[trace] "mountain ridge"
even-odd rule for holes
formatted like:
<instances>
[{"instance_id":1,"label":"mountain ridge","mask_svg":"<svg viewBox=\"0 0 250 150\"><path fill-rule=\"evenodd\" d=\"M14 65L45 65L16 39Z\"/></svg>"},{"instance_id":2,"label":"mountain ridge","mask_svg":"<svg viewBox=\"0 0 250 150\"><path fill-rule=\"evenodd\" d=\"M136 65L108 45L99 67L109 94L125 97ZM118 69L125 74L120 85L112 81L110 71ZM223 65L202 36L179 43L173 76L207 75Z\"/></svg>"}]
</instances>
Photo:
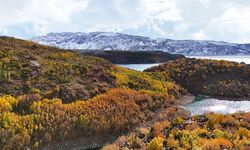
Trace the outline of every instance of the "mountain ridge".
<instances>
[{"instance_id":1,"label":"mountain ridge","mask_svg":"<svg viewBox=\"0 0 250 150\"><path fill-rule=\"evenodd\" d=\"M73 49L96 50L113 50L136 51L144 51L153 50L162 51L175 54L192 55L196 55L200 56L203 55L207 56L218 55L250 55L250 44L248 43L245 44L231 43L220 41L211 41L189 40L175 40L164 38L153 38L142 36L125 34L121 33L107 32L92 32L88 33L76 32L77 33L69 32L63 32L61 33L50 33L44 36L40 36L32 38L31 40L40 44L54 46L65 49Z\"/></svg>"}]
</instances>

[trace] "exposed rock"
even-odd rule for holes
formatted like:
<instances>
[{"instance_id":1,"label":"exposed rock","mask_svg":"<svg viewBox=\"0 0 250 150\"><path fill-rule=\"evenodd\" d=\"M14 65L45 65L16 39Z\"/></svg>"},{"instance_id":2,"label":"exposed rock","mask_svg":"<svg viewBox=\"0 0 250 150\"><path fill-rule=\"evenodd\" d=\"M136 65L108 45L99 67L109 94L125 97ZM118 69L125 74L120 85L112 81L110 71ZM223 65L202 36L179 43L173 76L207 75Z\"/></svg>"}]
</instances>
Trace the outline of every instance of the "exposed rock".
<instances>
[{"instance_id":1,"label":"exposed rock","mask_svg":"<svg viewBox=\"0 0 250 150\"><path fill-rule=\"evenodd\" d=\"M76 99L80 100L83 99L85 100L89 98L90 96L89 92L85 89L85 86L75 83L70 83L72 84L65 84L60 88L59 92L58 97L64 101L62 102L69 103Z\"/></svg>"},{"instance_id":2,"label":"exposed rock","mask_svg":"<svg viewBox=\"0 0 250 150\"><path fill-rule=\"evenodd\" d=\"M30 61L33 66L39 67L41 65L36 61Z\"/></svg>"}]
</instances>

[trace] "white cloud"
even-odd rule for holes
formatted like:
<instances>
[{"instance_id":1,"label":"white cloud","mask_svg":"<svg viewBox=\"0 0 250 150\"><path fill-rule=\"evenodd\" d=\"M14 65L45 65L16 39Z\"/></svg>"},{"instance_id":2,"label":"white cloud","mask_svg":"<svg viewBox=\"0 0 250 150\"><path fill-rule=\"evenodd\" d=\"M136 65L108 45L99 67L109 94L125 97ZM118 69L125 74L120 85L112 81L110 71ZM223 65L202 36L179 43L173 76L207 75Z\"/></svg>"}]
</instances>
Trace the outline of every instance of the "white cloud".
<instances>
[{"instance_id":1,"label":"white cloud","mask_svg":"<svg viewBox=\"0 0 250 150\"><path fill-rule=\"evenodd\" d=\"M209 3L211 0L195 0L200 3L205 4Z\"/></svg>"},{"instance_id":2,"label":"white cloud","mask_svg":"<svg viewBox=\"0 0 250 150\"><path fill-rule=\"evenodd\" d=\"M44 0L31 0L33 1L25 0L9 0L1 3L0 8L1 12L0 17L0 28L4 28L8 30L16 30L12 28L17 26L20 27L27 28L27 24L32 24L31 34L36 34L40 32L43 34L60 27L64 25L64 23L69 23L72 15L86 8L88 1L86 0L64 0L66 1L58 0L49 0L45 2ZM54 27L55 24L58 27Z\"/></svg>"},{"instance_id":3,"label":"white cloud","mask_svg":"<svg viewBox=\"0 0 250 150\"><path fill-rule=\"evenodd\" d=\"M0 11L0 34L29 38L36 35L41 35L50 32L62 32L66 31L73 32L112 31L130 33L155 37L163 37L177 39L200 39L223 40L233 42L250 42L250 19L250 1L242 0L46 0L48 1L40 0L9 0L7 1L1 0Z\"/></svg>"},{"instance_id":4,"label":"white cloud","mask_svg":"<svg viewBox=\"0 0 250 150\"><path fill-rule=\"evenodd\" d=\"M246 42L250 42L250 16L250 6L241 5L237 5L233 3L229 5L228 4L227 8L222 15L218 17L211 20L204 29L203 29L206 34L212 37L216 37L219 39L234 42Z\"/></svg>"},{"instance_id":5,"label":"white cloud","mask_svg":"<svg viewBox=\"0 0 250 150\"><path fill-rule=\"evenodd\" d=\"M84 0L68 0L64 1L60 0L49 0L45 2L44 0L31 0L33 1L25 0L7 0L9 1L1 2L0 8L1 12L0 18L1 22L1 25L12 25L16 23L24 23L32 21L41 23L53 21L64 22L66 22L70 20L70 16L74 13L86 8L87 4L88 1Z\"/></svg>"},{"instance_id":6,"label":"white cloud","mask_svg":"<svg viewBox=\"0 0 250 150\"><path fill-rule=\"evenodd\" d=\"M0 28L0 34L7 35L8 34L8 30L5 28Z\"/></svg>"},{"instance_id":7,"label":"white cloud","mask_svg":"<svg viewBox=\"0 0 250 150\"><path fill-rule=\"evenodd\" d=\"M208 40L211 38L209 36L205 34L203 30L201 30L193 34L192 35L192 39L199 40Z\"/></svg>"},{"instance_id":8,"label":"white cloud","mask_svg":"<svg viewBox=\"0 0 250 150\"><path fill-rule=\"evenodd\" d=\"M142 0L140 1L141 5L142 13L144 12L144 17L147 18L151 17L158 20L163 21L181 21L182 19L182 17L180 15L180 10L177 8L176 7L175 1L171 0Z\"/></svg>"}]
</instances>

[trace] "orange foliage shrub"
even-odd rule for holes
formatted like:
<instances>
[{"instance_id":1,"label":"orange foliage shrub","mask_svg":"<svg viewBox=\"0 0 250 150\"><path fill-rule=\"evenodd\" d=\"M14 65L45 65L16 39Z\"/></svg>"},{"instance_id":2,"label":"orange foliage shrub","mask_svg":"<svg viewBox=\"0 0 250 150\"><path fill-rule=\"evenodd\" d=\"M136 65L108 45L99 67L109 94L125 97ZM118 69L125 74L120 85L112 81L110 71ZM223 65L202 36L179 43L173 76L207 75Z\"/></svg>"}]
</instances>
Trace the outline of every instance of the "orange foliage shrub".
<instances>
[{"instance_id":1,"label":"orange foliage shrub","mask_svg":"<svg viewBox=\"0 0 250 150\"><path fill-rule=\"evenodd\" d=\"M246 112L248 113L244 114L243 118L248 122L250 123L250 112Z\"/></svg>"},{"instance_id":2,"label":"orange foliage shrub","mask_svg":"<svg viewBox=\"0 0 250 150\"><path fill-rule=\"evenodd\" d=\"M185 129L191 131L196 129L200 127L196 124L194 123L191 124L188 124Z\"/></svg>"},{"instance_id":3,"label":"orange foliage shrub","mask_svg":"<svg viewBox=\"0 0 250 150\"><path fill-rule=\"evenodd\" d=\"M210 140L204 143L204 146L203 144L202 149L207 150L213 150L228 149L232 149L232 145L233 146L231 142L228 140L222 138L218 138L216 139Z\"/></svg>"},{"instance_id":4,"label":"orange foliage shrub","mask_svg":"<svg viewBox=\"0 0 250 150\"><path fill-rule=\"evenodd\" d=\"M165 130L170 127L170 123L167 121L163 121L161 122L156 122L153 126L153 130L154 136L159 137L160 137L164 138L165 134L164 136L164 130Z\"/></svg>"},{"instance_id":5,"label":"orange foliage shrub","mask_svg":"<svg viewBox=\"0 0 250 150\"><path fill-rule=\"evenodd\" d=\"M49 143L53 141L60 141L64 139L71 139L80 136L84 136L96 134L119 133L131 130L130 129L141 121L145 119L146 113L158 104L154 102L154 99L152 95L143 94L143 93L127 89L112 89L108 93L97 96L87 101L78 101L73 103L67 104L63 104L61 100L57 99L49 100L45 100L34 102L30 107L28 111L34 116L34 121L37 126L37 130L34 130L33 134L35 138L34 141L41 140L43 144L45 143ZM162 98L163 103L166 99Z\"/></svg>"}]
</instances>

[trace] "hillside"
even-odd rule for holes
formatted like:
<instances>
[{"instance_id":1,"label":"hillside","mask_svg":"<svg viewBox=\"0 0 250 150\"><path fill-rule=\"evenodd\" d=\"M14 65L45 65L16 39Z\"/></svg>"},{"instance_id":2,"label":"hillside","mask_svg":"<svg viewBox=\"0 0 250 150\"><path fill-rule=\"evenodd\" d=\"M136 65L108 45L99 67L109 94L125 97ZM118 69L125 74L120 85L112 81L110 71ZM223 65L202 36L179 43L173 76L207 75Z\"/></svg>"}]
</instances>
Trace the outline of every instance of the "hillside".
<instances>
[{"instance_id":1,"label":"hillside","mask_svg":"<svg viewBox=\"0 0 250 150\"><path fill-rule=\"evenodd\" d=\"M0 114L0 149L34 149L41 148L54 143L71 140L78 139L94 138L100 136L116 136L129 132L139 125L147 120L151 119L153 114L162 109L170 107L174 102L176 98L186 93L186 90L170 81L161 73L147 73L130 70L116 66L103 59L90 56L86 56L73 52L51 47L39 45L32 42L8 37L0 37L0 75L1 79ZM104 139L105 144L110 139ZM87 146L92 146L89 142Z\"/></svg>"},{"instance_id":2,"label":"hillside","mask_svg":"<svg viewBox=\"0 0 250 150\"><path fill-rule=\"evenodd\" d=\"M136 50L142 51L155 50L167 52L172 54L193 55L209 56L210 55L250 55L250 44L244 44L230 43L218 41L208 41L186 40L177 40L167 39L161 38L155 39L148 37L109 32L99 32L81 33L79 32L75 33L66 32L62 33L51 33L44 36L34 37L32 40L38 43L48 45L59 47L65 49L70 49L99 50L115 50L138 51Z\"/></svg>"},{"instance_id":3,"label":"hillside","mask_svg":"<svg viewBox=\"0 0 250 150\"><path fill-rule=\"evenodd\" d=\"M14 96L37 93L41 95L44 98L60 98L66 102L79 99L87 99L99 94L106 92L108 89L121 86L117 82L119 78L123 75L122 77L133 80L133 84L135 84L136 80L144 80L140 83L144 83L150 85L158 80L152 75L148 75L144 73L134 71L130 71L130 74L124 75L127 71L118 67L103 59L86 55L82 55L74 52L62 50L55 48L36 44L32 42L6 37L1 37L0 40L0 70L1 82L0 95L6 94L10 94ZM146 89L145 87L141 87L141 89ZM136 78L134 74L138 74ZM147 77L147 79L143 78ZM146 83L151 82L153 83Z\"/></svg>"},{"instance_id":4,"label":"hillside","mask_svg":"<svg viewBox=\"0 0 250 150\"><path fill-rule=\"evenodd\" d=\"M174 54L170 54L165 52L159 51L117 51L113 51L90 50L86 51L79 51L81 54L94 56L103 58L115 64L144 64L161 63L180 58L184 58L184 56L182 55Z\"/></svg>"},{"instance_id":5,"label":"hillside","mask_svg":"<svg viewBox=\"0 0 250 150\"><path fill-rule=\"evenodd\" d=\"M186 89L191 93L195 95L207 95L213 97L225 98L234 99L234 98L239 99L249 99L250 97L249 92L250 94L250 67L247 65L234 62L225 61L207 60L194 59L186 58L168 62L164 64L145 70L147 72L161 72L170 77L174 81Z\"/></svg>"},{"instance_id":6,"label":"hillside","mask_svg":"<svg viewBox=\"0 0 250 150\"><path fill-rule=\"evenodd\" d=\"M108 143L115 143L106 146L102 149L132 148L146 148L150 150L166 148L173 149L179 148L226 149L232 149L249 148L249 113L241 113L225 115L209 114L198 116L192 116L188 111L176 106L177 99L187 94L187 90L192 93L211 94L218 96L228 96L249 97L249 66L232 62L204 60L181 58L150 69L145 73L116 66L104 59L81 54L75 52L41 45L28 41L7 37L0 37L0 81L1 85L0 108L0 149L12 150L33 149L80 149L100 147ZM114 138L120 137L114 142Z\"/></svg>"},{"instance_id":7,"label":"hillside","mask_svg":"<svg viewBox=\"0 0 250 150\"><path fill-rule=\"evenodd\" d=\"M68 51L63 51L55 48L39 45L32 42L6 37L0 37L0 81L1 85L0 90L0 95L7 94L15 95L20 95L32 93L38 93L47 98L58 97L68 102L79 99L87 99L101 93L105 92L106 90L115 86L115 80L109 71L112 66L112 64L100 58L87 56L82 56L79 54Z\"/></svg>"}]
</instances>

